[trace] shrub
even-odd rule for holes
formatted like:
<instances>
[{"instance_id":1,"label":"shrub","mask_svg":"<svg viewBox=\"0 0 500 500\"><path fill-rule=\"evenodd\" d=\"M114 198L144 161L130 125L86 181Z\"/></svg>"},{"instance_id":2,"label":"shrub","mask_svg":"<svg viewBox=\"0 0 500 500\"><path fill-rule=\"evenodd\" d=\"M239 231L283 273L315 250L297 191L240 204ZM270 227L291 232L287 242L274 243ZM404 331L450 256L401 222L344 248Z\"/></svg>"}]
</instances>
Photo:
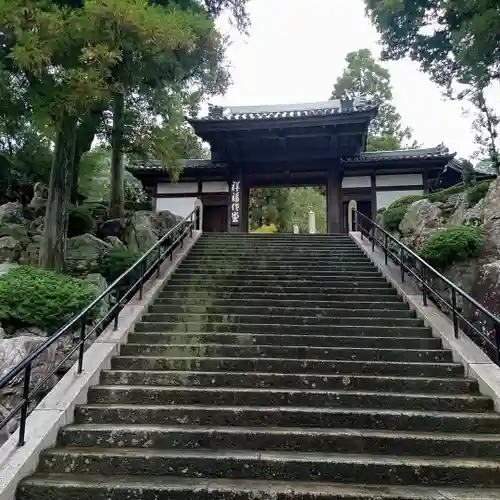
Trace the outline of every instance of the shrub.
<instances>
[{"instance_id":1,"label":"shrub","mask_svg":"<svg viewBox=\"0 0 500 500\"><path fill-rule=\"evenodd\" d=\"M54 272L31 266L22 266L11 270L6 274L0 277L0 319L5 324L16 328L35 327L52 332L63 325L95 298L97 291L95 287L78 279Z\"/></svg>"},{"instance_id":2,"label":"shrub","mask_svg":"<svg viewBox=\"0 0 500 500\"><path fill-rule=\"evenodd\" d=\"M139 253L133 252L125 248L116 247L107 252L102 261L100 267L100 272L106 279L109 284L110 284L120 276L124 272L136 262L140 255ZM137 273L136 280L139 277Z\"/></svg>"},{"instance_id":3,"label":"shrub","mask_svg":"<svg viewBox=\"0 0 500 500\"><path fill-rule=\"evenodd\" d=\"M433 203L437 202L446 203L451 196L455 194L463 192L465 188L463 184L458 184L447 188L433 193L428 196L429 201L433 202Z\"/></svg>"},{"instance_id":4,"label":"shrub","mask_svg":"<svg viewBox=\"0 0 500 500\"><path fill-rule=\"evenodd\" d=\"M387 208L386 207L382 207L377 210L377 214L382 214L386 212Z\"/></svg>"},{"instance_id":5,"label":"shrub","mask_svg":"<svg viewBox=\"0 0 500 500\"><path fill-rule=\"evenodd\" d=\"M92 232L93 228L93 220L90 212L80 207L75 206L71 206L69 209L68 234L68 237L73 237Z\"/></svg>"},{"instance_id":6,"label":"shrub","mask_svg":"<svg viewBox=\"0 0 500 500\"><path fill-rule=\"evenodd\" d=\"M406 195L396 200L387 207L387 210L390 210L402 207L408 208L411 204L424 198L424 196L422 195Z\"/></svg>"},{"instance_id":7,"label":"shrub","mask_svg":"<svg viewBox=\"0 0 500 500\"><path fill-rule=\"evenodd\" d=\"M383 220L385 228L390 231L394 231L398 230L399 226L409 207L411 205L415 202L420 200L425 197L421 195L408 195L400 198L396 200L388 206L384 213L384 217Z\"/></svg>"},{"instance_id":8,"label":"shrub","mask_svg":"<svg viewBox=\"0 0 500 500\"><path fill-rule=\"evenodd\" d=\"M478 255L484 246L484 241L482 233L478 228L466 226L460 226L437 232L430 236L423 245L420 251L420 256L432 266L438 269L444 269L452 264L456 262L460 262Z\"/></svg>"},{"instance_id":9,"label":"shrub","mask_svg":"<svg viewBox=\"0 0 500 500\"><path fill-rule=\"evenodd\" d=\"M475 205L482 199L485 197L490 185L492 181L491 180L487 180L478 183L467 190L467 199L469 208Z\"/></svg>"},{"instance_id":10,"label":"shrub","mask_svg":"<svg viewBox=\"0 0 500 500\"><path fill-rule=\"evenodd\" d=\"M255 229L253 232L262 233L272 233L277 232L277 228L275 224L272 224L268 225L264 225L259 228Z\"/></svg>"},{"instance_id":11,"label":"shrub","mask_svg":"<svg viewBox=\"0 0 500 500\"><path fill-rule=\"evenodd\" d=\"M384 215L383 220L385 228L390 231L397 231L402 220L406 213L408 206L402 206L391 209L387 209Z\"/></svg>"}]
</instances>

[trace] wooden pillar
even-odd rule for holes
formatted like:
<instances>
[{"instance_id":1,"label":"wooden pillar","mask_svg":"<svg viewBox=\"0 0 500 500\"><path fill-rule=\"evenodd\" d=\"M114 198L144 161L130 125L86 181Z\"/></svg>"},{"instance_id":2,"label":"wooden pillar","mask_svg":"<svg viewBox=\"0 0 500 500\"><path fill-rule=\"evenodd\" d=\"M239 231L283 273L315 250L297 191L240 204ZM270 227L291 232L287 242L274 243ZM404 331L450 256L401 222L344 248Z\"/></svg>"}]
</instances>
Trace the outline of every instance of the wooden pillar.
<instances>
[{"instance_id":1,"label":"wooden pillar","mask_svg":"<svg viewBox=\"0 0 500 500\"><path fill-rule=\"evenodd\" d=\"M337 164L328 172L327 187L327 230L329 234L339 233L342 232L342 173Z\"/></svg>"},{"instance_id":2,"label":"wooden pillar","mask_svg":"<svg viewBox=\"0 0 500 500\"><path fill-rule=\"evenodd\" d=\"M228 232L242 232L242 211L242 177L240 171L237 175L233 175L229 184L230 188L229 194L228 219Z\"/></svg>"},{"instance_id":3,"label":"wooden pillar","mask_svg":"<svg viewBox=\"0 0 500 500\"><path fill-rule=\"evenodd\" d=\"M250 189L248 183L244 177L242 179L241 204L241 232L249 232L249 215L250 193Z\"/></svg>"}]
</instances>

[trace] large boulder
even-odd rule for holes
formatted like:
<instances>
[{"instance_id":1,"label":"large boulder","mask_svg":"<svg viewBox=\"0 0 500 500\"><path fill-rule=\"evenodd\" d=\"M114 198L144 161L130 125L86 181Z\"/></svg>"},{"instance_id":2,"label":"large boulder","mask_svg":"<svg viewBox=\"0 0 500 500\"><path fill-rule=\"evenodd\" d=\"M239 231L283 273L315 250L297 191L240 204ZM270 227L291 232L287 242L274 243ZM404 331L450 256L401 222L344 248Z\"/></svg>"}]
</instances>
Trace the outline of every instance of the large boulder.
<instances>
[{"instance_id":1,"label":"large boulder","mask_svg":"<svg viewBox=\"0 0 500 500\"><path fill-rule=\"evenodd\" d=\"M438 229L443 221L443 212L441 203L433 203L426 199L415 201L408 209L400 224L399 228L403 236L407 236L412 235L423 229Z\"/></svg>"},{"instance_id":2,"label":"large boulder","mask_svg":"<svg viewBox=\"0 0 500 500\"><path fill-rule=\"evenodd\" d=\"M6 338L0 339L0 377L4 376L17 364L21 361L47 339L42 336L28 336L24 335L11 338ZM31 387L35 386L46 377L55 366L56 360L57 345L54 344L42 353L33 364L31 375ZM7 415L9 411L19 404L21 400L22 382L22 374L20 374L5 388L0 391L0 418ZM17 426L18 414L0 434L0 445L7 439L9 434L13 432ZM55 382L55 376L53 381L51 378L48 383L48 388L51 388Z\"/></svg>"},{"instance_id":3,"label":"large boulder","mask_svg":"<svg viewBox=\"0 0 500 500\"><path fill-rule=\"evenodd\" d=\"M16 252L18 245L18 241L14 237L10 236L2 236L0 239L0 262L12 262L16 260L17 252Z\"/></svg>"},{"instance_id":4,"label":"large boulder","mask_svg":"<svg viewBox=\"0 0 500 500\"><path fill-rule=\"evenodd\" d=\"M493 181L490 185L486 195L484 199L483 214L485 223L500 219L500 177Z\"/></svg>"},{"instance_id":5,"label":"large boulder","mask_svg":"<svg viewBox=\"0 0 500 500\"><path fill-rule=\"evenodd\" d=\"M37 265L39 260L40 248L41 246L42 236L36 234L27 244L25 248L22 251L20 256L19 263L23 265Z\"/></svg>"},{"instance_id":6,"label":"large boulder","mask_svg":"<svg viewBox=\"0 0 500 500\"><path fill-rule=\"evenodd\" d=\"M14 223L17 224L21 224L25 223L24 210L22 204L18 202L10 202L0 206L0 225L10 224Z\"/></svg>"},{"instance_id":7,"label":"large boulder","mask_svg":"<svg viewBox=\"0 0 500 500\"><path fill-rule=\"evenodd\" d=\"M127 246L132 252L143 253L153 246L157 242L158 238L152 221L153 215L151 212L143 211L139 211L132 214L126 233L125 240Z\"/></svg>"},{"instance_id":8,"label":"large boulder","mask_svg":"<svg viewBox=\"0 0 500 500\"><path fill-rule=\"evenodd\" d=\"M76 236L67 240L66 266L68 271L72 274L81 275L98 272L102 259L107 252L112 248L109 244L91 234L87 233L82 235Z\"/></svg>"}]
</instances>

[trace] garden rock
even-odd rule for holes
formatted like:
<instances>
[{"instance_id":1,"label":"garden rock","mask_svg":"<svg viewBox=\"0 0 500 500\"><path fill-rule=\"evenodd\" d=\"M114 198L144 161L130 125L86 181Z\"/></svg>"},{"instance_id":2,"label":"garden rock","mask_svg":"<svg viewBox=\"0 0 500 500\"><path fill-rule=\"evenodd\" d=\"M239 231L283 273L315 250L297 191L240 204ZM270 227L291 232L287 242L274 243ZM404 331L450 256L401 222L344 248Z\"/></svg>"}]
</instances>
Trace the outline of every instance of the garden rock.
<instances>
[{"instance_id":1,"label":"garden rock","mask_svg":"<svg viewBox=\"0 0 500 500\"><path fill-rule=\"evenodd\" d=\"M125 238L128 249L133 252L143 253L153 246L157 241L157 235L155 231L155 227L152 221L153 214L151 212L143 211L139 211L132 214Z\"/></svg>"},{"instance_id":2,"label":"garden rock","mask_svg":"<svg viewBox=\"0 0 500 500\"><path fill-rule=\"evenodd\" d=\"M408 209L400 224L399 228L403 236L408 236L414 234L418 231L422 231L425 229L437 229L443 221L443 217L442 204L438 203L433 203L426 199L415 201Z\"/></svg>"},{"instance_id":3,"label":"garden rock","mask_svg":"<svg viewBox=\"0 0 500 500\"><path fill-rule=\"evenodd\" d=\"M10 202L0 206L0 224L2 225L6 224L17 223L21 224L25 223L24 212L22 204L18 202Z\"/></svg>"},{"instance_id":4,"label":"garden rock","mask_svg":"<svg viewBox=\"0 0 500 500\"><path fill-rule=\"evenodd\" d=\"M16 260L16 251L18 243L16 239L11 236L4 236L0 238L0 262L12 262Z\"/></svg>"},{"instance_id":5,"label":"garden rock","mask_svg":"<svg viewBox=\"0 0 500 500\"><path fill-rule=\"evenodd\" d=\"M87 232L86 234L67 239L66 267L69 273L77 275L81 275L98 272L100 263L105 254L112 248L109 244Z\"/></svg>"}]
</instances>

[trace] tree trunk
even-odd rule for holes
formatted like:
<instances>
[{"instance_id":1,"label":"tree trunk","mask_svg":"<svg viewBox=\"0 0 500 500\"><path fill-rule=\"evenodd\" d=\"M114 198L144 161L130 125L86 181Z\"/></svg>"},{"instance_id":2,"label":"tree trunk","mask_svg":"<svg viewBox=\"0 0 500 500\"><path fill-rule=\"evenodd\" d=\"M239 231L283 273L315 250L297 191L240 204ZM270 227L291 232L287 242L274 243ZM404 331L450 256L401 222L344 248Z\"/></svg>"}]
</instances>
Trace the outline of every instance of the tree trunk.
<instances>
[{"instance_id":1,"label":"tree trunk","mask_svg":"<svg viewBox=\"0 0 500 500\"><path fill-rule=\"evenodd\" d=\"M106 106L102 104L96 104L91 109L84 117L81 124L78 127L76 135L75 153L71 192L71 203L76 205L78 201L78 193L79 167L80 161L84 153L89 152L102 119L102 115L106 108Z\"/></svg>"},{"instance_id":2,"label":"tree trunk","mask_svg":"<svg viewBox=\"0 0 500 500\"><path fill-rule=\"evenodd\" d=\"M43 234L40 251L39 263L42 267L59 271L63 271L66 246L66 239L68 220L67 208L70 197L71 184L75 150L75 142L77 122L76 117L66 115L60 120L50 178L47 207L45 217Z\"/></svg>"},{"instance_id":3,"label":"tree trunk","mask_svg":"<svg viewBox=\"0 0 500 500\"><path fill-rule=\"evenodd\" d=\"M113 126L111 142L112 149L110 185L109 218L124 218L124 179L123 156L124 116L124 94L119 92L113 92Z\"/></svg>"}]
</instances>

